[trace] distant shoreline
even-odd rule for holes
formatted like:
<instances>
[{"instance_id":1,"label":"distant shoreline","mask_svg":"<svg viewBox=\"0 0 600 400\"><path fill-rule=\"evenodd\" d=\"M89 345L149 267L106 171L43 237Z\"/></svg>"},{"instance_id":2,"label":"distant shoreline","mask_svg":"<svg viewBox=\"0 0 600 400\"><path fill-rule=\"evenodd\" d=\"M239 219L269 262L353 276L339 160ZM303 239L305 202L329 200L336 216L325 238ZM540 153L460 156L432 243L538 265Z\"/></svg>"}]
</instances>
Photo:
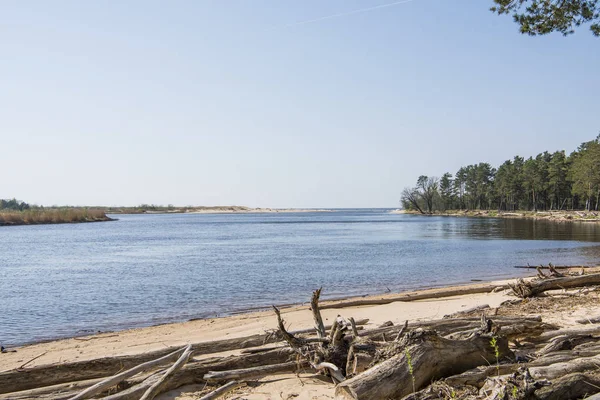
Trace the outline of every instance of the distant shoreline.
<instances>
[{"instance_id":1,"label":"distant shoreline","mask_svg":"<svg viewBox=\"0 0 600 400\"><path fill-rule=\"evenodd\" d=\"M109 208L105 209L105 212L111 214L226 214L249 213L298 213L321 212L333 212L333 210L327 209L306 209L286 208L282 209L276 208L257 208L242 206L200 206L198 207L176 207L152 209L126 208Z\"/></svg>"},{"instance_id":2,"label":"distant shoreline","mask_svg":"<svg viewBox=\"0 0 600 400\"><path fill-rule=\"evenodd\" d=\"M462 217L493 218L530 219L557 222L600 222L600 212L590 211L507 211L485 210L450 210L442 212L436 211L430 214L422 214L416 211L408 210L402 210L398 209L389 212L393 214L405 214L431 216Z\"/></svg>"}]
</instances>

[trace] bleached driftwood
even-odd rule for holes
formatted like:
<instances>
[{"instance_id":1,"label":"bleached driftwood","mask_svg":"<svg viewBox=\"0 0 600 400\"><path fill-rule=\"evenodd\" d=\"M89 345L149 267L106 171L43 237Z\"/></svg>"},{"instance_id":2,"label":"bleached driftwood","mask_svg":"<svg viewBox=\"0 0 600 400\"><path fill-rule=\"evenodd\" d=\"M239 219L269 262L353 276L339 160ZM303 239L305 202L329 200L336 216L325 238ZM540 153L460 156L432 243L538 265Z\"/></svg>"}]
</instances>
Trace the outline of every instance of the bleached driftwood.
<instances>
[{"instance_id":1,"label":"bleached driftwood","mask_svg":"<svg viewBox=\"0 0 600 400\"><path fill-rule=\"evenodd\" d=\"M19 371L13 370L0 373L0 394L21 391L66 383L100 378L104 379L108 376L117 374L126 369L134 368L141 364L163 357L177 350L176 347L141 354L107 357L92 360L64 363L57 365L41 365ZM285 340L276 333L257 334L243 337L205 342L193 344L194 355L201 355L217 353L234 350L258 347L266 344L281 342ZM292 335L299 335L315 333L315 328L309 328L291 331ZM368 324L368 319L356 320L357 326ZM331 328L331 324L325 328Z\"/></svg>"},{"instance_id":2,"label":"bleached driftwood","mask_svg":"<svg viewBox=\"0 0 600 400\"><path fill-rule=\"evenodd\" d=\"M292 372L308 364L300 362L301 363L295 362L290 362L254 367L243 369L220 371L216 372L214 371L210 371L202 377L207 381L224 381L232 379L239 380L247 380L268 375L290 372Z\"/></svg>"},{"instance_id":3,"label":"bleached driftwood","mask_svg":"<svg viewBox=\"0 0 600 400\"><path fill-rule=\"evenodd\" d=\"M153 400L155 396L159 394L167 382L172 376L174 374L182 368L187 362L193 351L191 345L188 345L185 349L183 353L175 363L159 378L157 382L153 383L146 391L140 399L141 400Z\"/></svg>"},{"instance_id":4,"label":"bleached driftwood","mask_svg":"<svg viewBox=\"0 0 600 400\"><path fill-rule=\"evenodd\" d=\"M354 299L330 302L319 306L321 310L374 305L382 305L400 301L407 302L412 301L441 298L453 296L482 293L489 293L499 287L503 289L509 289L509 285L499 285L491 283L492 284L484 284L461 286L449 288L431 289L413 293L406 293L393 296L387 296L379 298Z\"/></svg>"},{"instance_id":5,"label":"bleached driftwood","mask_svg":"<svg viewBox=\"0 0 600 400\"><path fill-rule=\"evenodd\" d=\"M533 281L526 281L522 279L518 279L516 283L510 286L514 293L516 295L521 298L526 298L533 297L550 290L575 288L594 285L600 285L600 273L578 276L569 276Z\"/></svg>"},{"instance_id":6,"label":"bleached driftwood","mask_svg":"<svg viewBox=\"0 0 600 400\"><path fill-rule=\"evenodd\" d=\"M71 398L70 400L81 400L90 398L99 393L101 393L114 386L126 379L148 369L165 363L178 356L180 353L185 352L186 347L183 348L158 359L147 362L111 377L96 384L83 391L79 394Z\"/></svg>"}]
</instances>

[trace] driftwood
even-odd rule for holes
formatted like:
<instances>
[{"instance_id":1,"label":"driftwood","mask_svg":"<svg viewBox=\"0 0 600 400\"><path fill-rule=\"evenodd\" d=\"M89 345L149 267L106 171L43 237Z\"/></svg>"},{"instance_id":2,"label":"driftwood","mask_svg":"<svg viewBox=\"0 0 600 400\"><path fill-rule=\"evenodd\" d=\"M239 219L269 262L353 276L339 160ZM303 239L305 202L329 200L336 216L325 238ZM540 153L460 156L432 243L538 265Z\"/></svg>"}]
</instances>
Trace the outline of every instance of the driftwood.
<instances>
[{"instance_id":1,"label":"driftwood","mask_svg":"<svg viewBox=\"0 0 600 400\"><path fill-rule=\"evenodd\" d=\"M191 345L186 347L183 353L175 363L159 378L157 382L153 383L151 387L146 390L146 391L140 399L141 400L153 400L161 391L172 376L174 374L182 368L188 360L191 355L193 351Z\"/></svg>"},{"instance_id":2,"label":"driftwood","mask_svg":"<svg viewBox=\"0 0 600 400\"><path fill-rule=\"evenodd\" d=\"M476 306L465 310L463 310L447 315L443 317L444 319L449 318L455 318L459 317L476 312L480 312L491 308L488 304L483 305Z\"/></svg>"},{"instance_id":3,"label":"driftwood","mask_svg":"<svg viewBox=\"0 0 600 400\"><path fill-rule=\"evenodd\" d=\"M566 337L578 335L600 335L600 325L576 329L567 329L553 330L544 332L537 336L527 338L531 341L535 343L546 342L559 336Z\"/></svg>"},{"instance_id":4,"label":"driftwood","mask_svg":"<svg viewBox=\"0 0 600 400\"><path fill-rule=\"evenodd\" d=\"M223 396L230 391L234 390L242 385L243 385L243 383L235 381L231 381L208 394L200 398L199 400L215 400Z\"/></svg>"},{"instance_id":5,"label":"driftwood","mask_svg":"<svg viewBox=\"0 0 600 400\"><path fill-rule=\"evenodd\" d=\"M98 379L87 380L58 384L59 385L46 386L33 389L29 389L22 391L5 394L0 394L0 400L17 400L36 399L43 398L49 400L62 400L69 399L85 389L104 380L103 378Z\"/></svg>"},{"instance_id":6,"label":"driftwood","mask_svg":"<svg viewBox=\"0 0 600 400\"><path fill-rule=\"evenodd\" d=\"M585 398L588 400L592 398L587 396L600 392L600 379L589 374L578 373L574 373L560 377L553 381L552 381L550 385L542 388L535 393L538 400L560 400Z\"/></svg>"},{"instance_id":7,"label":"driftwood","mask_svg":"<svg viewBox=\"0 0 600 400\"><path fill-rule=\"evenodd\" d=\"M311 309L313 317L315 324L315 329L319 338L325 338L326 336L325 328L323 322L318 306L320 295L322 289L321 288L314 291L311 301ZM332 329L333 332L336 329ZM336 325L334 322L334 327Z\"/></svg>"},{"instance_id":8,"label":"driftwood","mask_svg":"<svg viewBox=\"0 0 600 400\"><path fill-rule=\"evenodd\" d=\"M243 369L220 371L217 372L211 371L204 375L203 379L210 382L224 381L232 379L239 380L247 380L268 375L295 371L307 363L288 362L284 363L262 366L254 367Z\"/></svg>"},{"instance_id":9,"label":"driftwood","mask_svg":"<svg viewBox=\"0 0 600 400\"><path fill-rule=\"evenodd\" d=\"M294 352L288 347L267 352L247 355L209 358L197 361L191 360L180 370L176 372L166 384L163 390L168 391L185 385L205 383L203 376L210 371L219 371L241 369L287 362L294 358ZM127 380L126 390L107 397L108 400L139 400L143 394L160 375L155 374L149 377L131 378ZM40 396L41 390L36 392L31 390L0 395L0 399L12 399L26 400L44 398L50 398L58 400L67 399L74 396L80 392L83 387L79 386L68 392L68 384L61 384L64 395L57 397L46 397ZM90 380L89 385L96 383L99 380Z\"/></svg>"},{"instance_id":10,"label":"driftwood","mask_svg":"<svg viewBox=\"0 0 600 400\"><path fill-rule=\"evenodd\" d=\"M575 288L593 285L600 285L600 273L593 274L578 276L567 276L555 278L532 281L526 281L522 279L517 280L515 284L510 286L514 293L521 298L525 298L534 297L550 290Z\"/></svg>"},{"instance_id":11,"label":"driftwood","mask_svg":"<svg viewBox=\"0 0 600 400\"><path fill-rule=\"evenodd\" d=\"M317 346L310 346L310 342L304 339L296 337L286 330L282 317L278 308L273 306L277 318L279 333L299 356L302 359L308 362L313 369L320 370L326 370L335 381L333 382L339 382L344 379L344 375L340 370L346 366L347 350L348 344L344 339L345 334L350 324L338 315L332 327L329 337L325 337L325 330L320 327L322 320L318 303L320 294L320 289L313 293L311 304L311 309L315 323L315 327L319 336L319 342Z\"/></svg>"},{"instance_id":12,"label":"driftwood","mask_svg":"<svg viewBox=\"0 0 600 400\"><path fill-rule=\"evenodd\" d=\"M462 286L449 288L431 289L413 293L406 293L393 296L388 296L380 298L360 299L354 299L331 302L326 304L320 305L320 309L333 309L373 305L382 305L400 301L407 302L412 301L441 298L453 296L482 293L489 293L498 288L509 289L509 285L485 284Z\"/></svg>"},{"instance_id":13,"label":"driftwood","mask_svg":"<svg viewBox=\"0 0 600 400\"><path fill-rule=\"evenodd\" d=\"M600 364L600 354L592 357L584 357L561 363L552 364L548 366L536 367L529 368L531 375L535 378L555 379L570 373L584 372L597 369Z\"/></svg>"},{"instance_id":14,"label":"driftwood","mask_svg":"<svg viewBox=\"0 0 600 400\"><path fill-rule=\"evenodd\" d=\"M98 383L81 392L81 393L71 398L70 400L81 400L90 398L99 393L101 393L123 381L124 380L150 368L163 364L178 356L185 351L186 347L176 351L158 359L141 364L135 367L109 378Z\"/></svg>"},{"instance_id":15,"label":"driftwood","mask_svg":"<svg viewBox=\"0 0 600 400\"><path fill-rule=\"evenodd\" d=\"M536 381L530 374L527 368L521 367L513 374L506 376L491 378L487 380L479 391L480 397L489 400L506 400L510 399L531 400L539 400L535 395L536 391L547 384L547 381Z\"/></svg>"},{"instance_id":16,"label":"driftwood","mask_svg":"<svg viewBox=\"0 0 600 400\"><path fill-rule=\"evenodd\" d=\"M159 372L149 377L141 382L134 385L124 390L119 392L102 398L102 400L138 400L142 396L156 383L161 379L162 373ZM170 390L163 387L164 392Z\"/></svg>"},{"instance_id":17,"label":"driftwood","mask_svg":"<svg viewBox=\"0 0 600 400\"><path fill-rule=\"evenodd\" d=\"M486 379L493 376L511 374L515 372L525 364L519 363L501 363L497 365L482 366L445 378L443 381L452 386L462 386L467 385L479 388L484 384ZM584 357L591 357L600 354L600 346L591 346L587 343L578 345L569 350L559 350L548 354L544 354L526 364L529 368L540 367L545 367L575 360Z\"/></svg>"},{"instance_id":18,"label":"driftwood","mask_svg":"<svg viewBox=\"0 0 600 400\"><path fill-rule=\"evenodd\" d=\"M256 354L204 360L193 362L189 362L168 381L163 388L164 392L175 389L182 386L192 384L205 383L203 376L210 371L217 371L241 369L286 362L292 357L293 353L290 349L283 349L269 352ZM138 400L150 385L147 378L145 381L131 388L126 391L115 394L104 399L105 400Z\"/></svg>"},{"instance_id":19,"label":"driftwood","mask_svg":"<svg viewBox=\"0 0 600 400\"><path fill-rule=\"evenodd\" d=\"M558 336L550 340L550 342L540 350L536 353L537 357L552 353L565 350L571 350L577 346L587 343L591 342L595 342L597 340L591 335L572 335L568 336Z\"/></svg>"},{"instance_id":20,"label":"driftwood","mask_svg":"<svg viewBox=\"0 0 600 400\"><path fill-rule=\"evenodd\" d=\"M556 269L578 269L585 268L583 269L594 268L599 268L596 266L588 266L574 265L568 266L570 265L562 266L553 266L555 265L551 266ZM542 266L535 266L528 265L524 266L515 266L512 268L525 269L535 269L539 268L544 269L550 269L550 267L541 265Z\"/></svg>"},{"instance_id":21,"label":"driftwood","mask_svg":"<svg viewBox=\"0 0 600 400\"><path fill-rule=\"evenodd\" d=\"M403 397L421 388L434 380L462 372L483 364L491 364L497 361L490 337L476 336L468 340L451 340L443 338L431 331L418 331L410 334L408 339L409 343L402 352L382 362L354 377L339 384L335 390L336 400L377 400ZM497 344L500 358L513 355L508 348L508 343L505 339L499 338Z\"/></svg>"},{"instance_id":22,"label":"driftwood","mask_svg":"<svg viewBox=\"0 0 600 400\"><path fill-rule=\"evenodd\" d=\"M577 323L582 324L596 324L600 323L600 316L598 316L594 317L576 320Z\"/></svg>"},{"instance_id":23,"label":"driftwood","mask_svg":"<svg viewBox=\"0 0 600 400\"><path fill-rule=\"evenodd\" d=\"M375 342L368 340L355 341L350 347L348 353L346 367L346 376L354 376L366 370L370 366L374 359L379 346Z\"/></svg>"},{"instance_id":24,"label":"driftwood","mask_svg":"<svg viewBox=\"0 0 600 400\"><path fill-rule=\"evenodd\" d=\"M450 339L455 339L467 337L475 330L481 327L480 318L471 317L473 318L454 318L425 321L409 322L408 329L413 330L420 328L424 329L435 330L441 336L445 336ZM543 323L540 316L520 317L504 317L498 316L494 318L494 324L501 330L499 331L510 338L526 336L536 336L543 332L550 330L556 330L557 328L549 324ZM359 333L359 337L375 340L380 340L382 333L394 339L403 327L398 325L396 326L368 330ZM510 326L515 326L515 329L509 329Z\"/></svg>"},{"instance_id":25,"label":"driftwood","mask_svg":"<svg viewBox=\"0 0 600 400\"><path fill-rule=\"evenodd\" d=\"M55 365L45 365L19 370L0 372L0 394L8 393L78 381L102 378L120 373L124 369L130 369L142 364L165 356L177 350L177 348L167 348L167 349L140 354L102 358L86 361L80 361ZM266 344L282 342L284 339L276 333L259 334L236 338L199 343L191 345L195 355L204 355L240 349L244 349L262 346ZM314 333L314 328L295 330L290 332L294 335ZM356 325L365 325L369 319L356 320ZM326 329L332 327L326 325Z\"/></svg>"},{"instance_id":26,"label":"driftwood","mask_svg":"<svg viewBox=\"0 0 600 400\"><path fill-rule=\"evenodd\" d=\"M340 369L334 364L327 362L322 362L320 363L315 365L314 368L319 371L328 370L331 376L334 380L334 384L336 382L341 382L345 380L345 378Z\"/></svg>"}]
</instances>

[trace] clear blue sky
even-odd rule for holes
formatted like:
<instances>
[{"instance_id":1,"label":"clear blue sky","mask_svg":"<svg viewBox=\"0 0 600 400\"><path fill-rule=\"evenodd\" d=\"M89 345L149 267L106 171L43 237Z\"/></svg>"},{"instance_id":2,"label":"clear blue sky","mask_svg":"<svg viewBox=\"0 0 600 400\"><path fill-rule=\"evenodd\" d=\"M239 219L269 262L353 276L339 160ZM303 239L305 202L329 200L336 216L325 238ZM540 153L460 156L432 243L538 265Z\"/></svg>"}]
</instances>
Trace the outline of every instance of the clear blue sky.
<instances>
[{"instance_id":1,"label":"clear blue sky","mask_svg":"<svg viewBox=\"0 0 600 400\"><path fill-rule=\"evenodd\" d=\"M396 207L402 187L412 185L419 174L439 176L469 163L488 161L495 166L516 154L529 156L545 150L574 150L581 142L593 139L600 129L600 41L585 27L566 39L558 34L541 37L522 36L510 17L499 17L488 11L492 0L422 0L306 23L301 22L391 2L383 0L308 0L102 1L13 1L0 3L0 198L13 197L40 204L72 204L133 205L144 203L187 205L231 204L278 207Z\"/></svg>"}]
</instances>

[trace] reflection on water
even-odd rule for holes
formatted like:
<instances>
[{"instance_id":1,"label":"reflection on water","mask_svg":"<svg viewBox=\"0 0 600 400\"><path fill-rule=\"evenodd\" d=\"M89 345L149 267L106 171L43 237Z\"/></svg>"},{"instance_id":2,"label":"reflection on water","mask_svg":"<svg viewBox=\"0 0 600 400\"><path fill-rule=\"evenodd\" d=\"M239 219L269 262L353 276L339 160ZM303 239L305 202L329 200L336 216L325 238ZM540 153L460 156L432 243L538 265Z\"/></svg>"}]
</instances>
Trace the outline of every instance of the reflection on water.
<instances>
[{"instance_id":1,"label":"reflection on water","mask_svg":"<svg viewBox=\"0 0 600 400\"><path fill-rule=\"evenodd\" d=\"M0 228L0 303L2 310L0 341L3 345L27 342L100 330L111 330L225 314L250 308L306 301L312 289L324 286L324 298L380 293L388 289L396 291L484 279L502 278L525 272L512 266L553 262L557 265L599 263L599 225L584 223L555 223L531 220L431 217L391 214L386 210L341 210L331 213L204 215L125 215L115 222L87 224L7 227Z\"/></svg>"},{"instance_id":2,"label":"reflection on water","mask_svg":"<svg viewBox=\"0 0 600 400\"><path fill-rule=\"evenodd\" d=\"M555 222L544 220L497 218L466 218L438 217L447 221L439 222L439 230L443 232L445 239L458 235L471 238L480 238L532 240L571 240L591 242L600 242L600 224L585 222Z\"/></svg>"}]
</instances>

